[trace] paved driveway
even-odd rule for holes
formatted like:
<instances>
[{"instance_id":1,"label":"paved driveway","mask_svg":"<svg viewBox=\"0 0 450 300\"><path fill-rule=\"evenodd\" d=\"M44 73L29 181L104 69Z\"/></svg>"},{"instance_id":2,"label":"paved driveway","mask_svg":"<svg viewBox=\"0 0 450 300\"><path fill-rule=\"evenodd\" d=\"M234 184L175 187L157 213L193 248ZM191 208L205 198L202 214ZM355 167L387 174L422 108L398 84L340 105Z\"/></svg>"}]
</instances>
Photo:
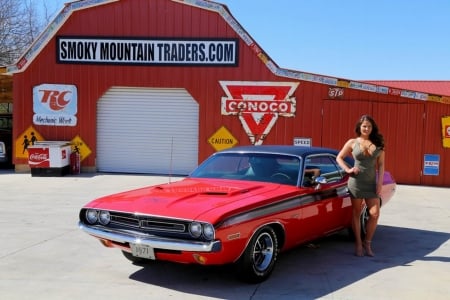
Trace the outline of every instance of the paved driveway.
<instances>
[{"instance_id":1,"label":"paved driveway","mask_svg":"<svg viewBox=\"0 0 450 300\"><path fill-rule=\"evenodd\" d=\"M346 299L448 299L450 292L450 189L416 186L398 186L396 196L382 210L379 226L372 244L377 257L354 257L353 244L349 242L345 232L298 248L281 255L274 272L267 282L256 285L243 284L234 278L229 267L210 267L190 266L161 262L155 262L145 267L128 262L117 249L107 249L77 228L78 212L80 207L92 199L104 195L150 184L170 181L168 177L113 174L83 174L76 176L54 177L33 177L29 174L17 174L0 170L0 299L6 299L180 299Z\"/></svg>"}]
</instances>

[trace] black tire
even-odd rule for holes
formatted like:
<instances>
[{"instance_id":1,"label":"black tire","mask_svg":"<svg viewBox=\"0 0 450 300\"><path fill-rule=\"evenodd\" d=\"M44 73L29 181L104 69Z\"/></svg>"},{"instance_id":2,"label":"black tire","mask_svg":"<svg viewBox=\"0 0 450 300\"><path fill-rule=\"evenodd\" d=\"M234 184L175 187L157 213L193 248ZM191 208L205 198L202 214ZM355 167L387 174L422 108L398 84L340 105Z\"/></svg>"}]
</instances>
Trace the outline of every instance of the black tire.
<instances>
[{"instance_id":1,"label":"black tire","mask_svg":"<svg viewBox=\"0 0 450 300\"><path fill-rule=\"evenodd\" d=\"M152 262L152 260L144 258L136 257L134 256L130 253L122 250L122 254L130 261L137 264L148 264Z\"/></svg>"},{"instance_id":2,"label":"black tire","mask_svg":"<svg viewBox=\"0 0 450 300\"><path fill-rule=\"evenodd\" d=\"M364 240L367 232L367 224L369 217L369 212L367 208L367 206L364 206L363 210L362 210L360 218L361 232L361 239Z\"/></svg>"},{"instance_id":3,"label":"black tire","mask_svg":"<svg viewBox=\"0 0 450 300\"><path fill-rule=\"evenodd\" d=\"M240 280L250 283L259 283L267 279L273 271L278 254L278 241L276 233L272 228L267 226L257 231L253 236L244 252L237 262L236 265L236 270Z\"/></svg>"},{"instance_id":4,"label":"black tire","mask_svg":"<svg viewBox=\"0 0 450 300\"><path fill-rule=\"evenodd\" d=\"M364 207L362 210L360 217L360 225L361 230L360 235L362 240L364 240L366 235L367 229L367 224L369 217L369 213L366 205ZM352 228L351 227L347 229L350 240L355 241L355 234Z\"/></svg>"}]
</instances>

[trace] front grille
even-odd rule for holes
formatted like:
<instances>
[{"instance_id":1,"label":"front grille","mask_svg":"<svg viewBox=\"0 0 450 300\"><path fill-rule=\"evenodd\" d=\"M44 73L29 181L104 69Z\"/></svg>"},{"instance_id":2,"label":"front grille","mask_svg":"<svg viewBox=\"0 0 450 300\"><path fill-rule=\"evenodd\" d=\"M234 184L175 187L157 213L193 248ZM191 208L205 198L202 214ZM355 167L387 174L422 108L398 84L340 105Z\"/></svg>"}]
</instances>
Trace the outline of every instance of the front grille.
<instances>
[{"instance_id":1,"label":"front grille","mask_svg":"<svg viewBox=\"0 0 450 300\"><path fill-rule=\"evenodd\" d=\"M130 217L119 215L111 214L111 222L112 224L116 224L120 226L131 227L135 228L139 228L139 219L135 217L134 216Z\"/></svg>"},{"instance_id":2,"label":"front grille","mask_svg":"<svg viewBox=\"0 0 450 300\"><path fill-rule=\"evenodd\" d=\"M152 230L162 231L177 232L184 232L186 227L185 225L177 223L164 222L151 220L144 220L140 223L142 228Z\"/></svg>"},{"instance_id":3,"label":"front grille","mask_svg":"<svg viewBox=\"0 0 450 300\"><path fill-rule=\"evenodd\" d=\"M150 232L156 232L179 233L186 233L187 231L188 222L180 220L167 219L156 217L130 214L114 212L111 212L111 225L115 227L138 229Z\"/></svg>"}]
</instances>

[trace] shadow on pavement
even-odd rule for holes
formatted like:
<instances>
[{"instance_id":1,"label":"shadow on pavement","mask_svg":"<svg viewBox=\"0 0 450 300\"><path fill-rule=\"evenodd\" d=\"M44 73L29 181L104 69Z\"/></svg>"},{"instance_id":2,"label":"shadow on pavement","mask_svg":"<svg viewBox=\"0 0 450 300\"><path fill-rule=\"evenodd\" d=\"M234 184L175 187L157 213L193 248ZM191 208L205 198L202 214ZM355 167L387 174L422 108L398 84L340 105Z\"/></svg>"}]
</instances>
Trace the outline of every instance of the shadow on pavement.
<instances>
[{"instance_id":1,"label":"shadow on pavement","mask_svg":"<svg viewBox=\"0 0 450 300\"><path fill-rule=\"evenodd\" d=\"M429 261L450 262L450 257L430 256L431 253L437 249L450 238L449 233L422 230L379 225L373 243L373 249L376 255L374 258L353 256L353 244L344 232L322 239L311 244L301 246L280 255L275 269L270 278L266 281L258 285L251 285L240 282L235 278L232 266L212 267L204 267L196 265L182 265L158 261L144 267L130 276L130 279L179 291L200 296L230 299L241 297L251 291L252 299L272 299L276 297L281 298L285 295L297 295L303 299L311 299L323 297L380 271L391 268L401 266L407 266L415 261Z\"/></svg>"}]
</instances>

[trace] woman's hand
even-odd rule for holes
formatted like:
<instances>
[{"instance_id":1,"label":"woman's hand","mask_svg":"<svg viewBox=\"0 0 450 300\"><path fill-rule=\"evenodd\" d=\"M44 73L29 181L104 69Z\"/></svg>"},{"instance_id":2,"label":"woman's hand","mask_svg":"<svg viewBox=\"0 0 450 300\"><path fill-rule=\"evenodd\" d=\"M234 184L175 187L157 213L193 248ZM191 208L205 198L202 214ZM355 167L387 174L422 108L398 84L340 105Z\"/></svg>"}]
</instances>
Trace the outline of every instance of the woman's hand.
<instances>
[{"instance_id":1,"label":"woman's hand","mask_svg":"<svg viewBox=\"0 0 450 300\"><path fill-rule=\"evenodd\" d=\"M358 174L360 171L361 170L357 167L353 167L345 171L348 173L351 174L359 175Z\"/></svg>"},{"instance_id":2,"label":"woman's hand","mask_svg":"<svg viewBox=\"0 0 450 300\"><path fill-rule=\"evenodd\" d=\"M380 196L381 196L382 188L383 185L381 185L383 184L378 182L377 184L376 191L377 195Z\"/></svg>"}]
</instances>

